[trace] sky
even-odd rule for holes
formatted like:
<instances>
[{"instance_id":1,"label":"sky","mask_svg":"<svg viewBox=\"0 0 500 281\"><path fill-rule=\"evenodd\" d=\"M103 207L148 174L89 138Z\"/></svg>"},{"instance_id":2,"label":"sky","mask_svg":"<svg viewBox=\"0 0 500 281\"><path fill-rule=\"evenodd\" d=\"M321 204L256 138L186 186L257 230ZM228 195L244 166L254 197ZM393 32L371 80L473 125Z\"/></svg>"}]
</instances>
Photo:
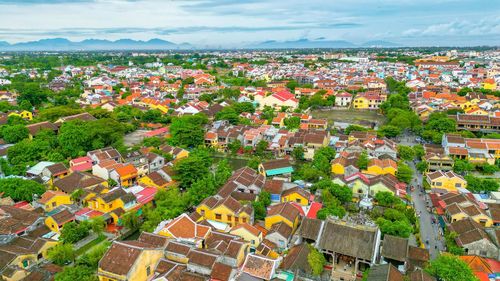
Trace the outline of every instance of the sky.
<instances>
[{"instance_id":1,"label":"sky","mask_svg":"<svg viewBox=\"0 0 500 281\"><path fill-rule=\"evenodd\" d=\"M382 40L409 46L459 46L500 45L500 0L222 0L8 0L0 0L0 40L12 43L30 41L48 38L65 38L76 41L92 38L114 40L125 38L144 40L158 38L176 43L189 43L199 47L242 47L267 40L288 41L301 39L318 40L345 40L357 44Z\"/></svg>"}]
</instances>

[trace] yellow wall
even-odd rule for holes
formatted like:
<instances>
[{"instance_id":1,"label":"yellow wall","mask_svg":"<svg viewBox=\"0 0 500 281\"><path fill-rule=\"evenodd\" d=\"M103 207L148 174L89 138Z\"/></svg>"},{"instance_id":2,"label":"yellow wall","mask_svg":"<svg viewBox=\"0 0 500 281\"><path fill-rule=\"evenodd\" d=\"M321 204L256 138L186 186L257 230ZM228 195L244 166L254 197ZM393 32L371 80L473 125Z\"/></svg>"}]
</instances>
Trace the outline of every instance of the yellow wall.
<instances>
[{"instance_id":1,"label":"yellow wall","mask_svg":"<svg viewBox=\"0 0 500 281\"><path fill-rule=\"evenodd\" d=\"M358 98L354 98L353 103L354 108L359 109L367 109L369 104L368 100L366 98L362 97L356 97Z\"/></svg>"},{"instance_id":2,"label":"yellow wall","mask_svg":"<svg viewBox=\"0 0 500 281\"><path fill-rule=\"evenodd\" d=\"M250 223L250 215L244 212L239 214L235 214L234 212L223 205L221 205L212 210L208 208L204 203L196 208L196 211L206 219L226 223L232 226L245 222ZM216 214L221 214L220 218L216 218ZM238 218L238 222L235 221L235 216L239 217ZM244 222L243 219L247 219Z\"/></svg>"},{"instance_id":3,"label":"yellow wall","mask_svg":"<svg viewBox=\"0 0 500 281\"><path fill-rule=\"evenodd\" d=\"M46 202L44 206L44 210L47 212L49 212L55 208L61 205L72 204L72 199L71 201L70 195L64 194L65 195L60 194L62 195L57 195L52 197L49 201Z\"/></svg>"},{"instance_id":4,"label":"yellow wall","mask_svg":"<svg viewBox=\"0 0 500 281\"><path fill-rule=\"evenodd\" d=\"M23 119L28 120L33 120L33 116L31 112L24 110L20 112L13 112L7 115L10 116L17 116Z\"/></svg>"},{"instance_id":5,"label":"yellow wall","mask_svg":"<svg viewBox=\"0 0 500 281\"><path fill-rule=\"evenodd\" d=\"M148 175L147 175L143 177L139 179L138 178L138 183L148 186L154 187L158 189L167 187L168 185L168 183L162 185L158 185L153 182Z\"/></svg>"},{"instance_id":6,"label":"yellow wall","mask_svg":"<svg viewBox=\"0 0 500 281\"><path fill-rule=\"evenodd\" d=\"M262 234L261 232L258 236L257 236L251 233L244 228L238 228L240 229L231 230L230 233L234 235L236 235L240 237L245 241L249 242L252 247L258 247L263 239Z\"/></svg>"},{"instance_id":7,"label":"yellow wall","mask_svg":"<svg viewBox=\"0 0 500 281\"><path fill-rule=\"evenodd\" d=\"M154 274L155 267L158 262L163 256L163 251L159 250L144 250L133 266L128 272L127 276L118 276L114 274L109 273L105 271L100 268L98 269L99 281L106 281L113 280L107 277L99 275L101 273L117 277L114 280L147 280L151 279ZM150 269L150 273L151 274L147 275L147 269L148 265Z\"/></svg>"},{"instance_id":8,"label":"yellow wall","mask_svg":"<svg viewBox=\"0 0 500 281\"><path fill-rule=\"evenodd\" d=\"M309 204L309 198L305 198L305 197L296 192L293 193L286 196L282 196L281 198L281 202L295 202L303 206L308 206Z\"/></svg>"},{"instance_id":9,"label":"yellow wall","mask_svg":"<svg viewBox=\"0 0 500 281\"><path fill-rule=\"evenodd\" d=\"M60 231L59 227L56 221L50 216L46 218L45 221L46 226L53 232L59 233Z\"/></svg>"},{"instance_id":10,"label":"yellow wall","mask_svg":"<svg viewBox=\"0 0 500 281\"><path fill-rule=\"evenodd\" d=\"M99 211L105 213L107 213L119 208L125 209L123 201L119 198L118 198L113 201L109 203L105 203L103 199L99 197L95 197L87 202L89 208L93 210Z\"/></svg>"},{"instance_id":11,"label":"yellow wall","mask_svg":"<svg viewBox=\"0 0 500 281\"><path fill-rule=\"evenodd\" d=\"M467 184L467 182L457 177L448 178L446 177L441 177L431 181L431 188L440 188L445 189L449 191L456 191L457 189L458 188L454 185L458 183L462 184L461 185L460 188L466 188Z\"/></svg>"},{"instance_id":12,"label":"yellow wall","mask_svg":"<svg viewBox=\"0 0 500 281\"><path fill-rule=\"evenodd\" d=\"M366 171L366 173L374 175L381 175L390 174L395 176L397 170L392 167L383 167L385 168L376 165L372 165L371 167L370 165Z\"/></svg>"},{"instance_id":13,"label":"yellow wall","mask_svg":"<svg viewBox=\"0 0 500 281\"><path fill-rule=\"evenodd\" d=\"M345 173L344 166L338 163L336 163L331 165L331 172L334 174L340 175Z\"/></svg>"},{"instance_id":14,"label":"yellow wall","mask_svg":"<svg viewBox=\"0 0 500 281\"><path fill-rule=\"evenodd\" d=\"M280 215L276 215L272 216L267 216L265 219L265 228L269 230L275 224L282 222L286 223L288 225L293 228L293 231L296 231L295 230L298 225L298 216L293 222L285 218Z\"/></svg>"}]
</instances>

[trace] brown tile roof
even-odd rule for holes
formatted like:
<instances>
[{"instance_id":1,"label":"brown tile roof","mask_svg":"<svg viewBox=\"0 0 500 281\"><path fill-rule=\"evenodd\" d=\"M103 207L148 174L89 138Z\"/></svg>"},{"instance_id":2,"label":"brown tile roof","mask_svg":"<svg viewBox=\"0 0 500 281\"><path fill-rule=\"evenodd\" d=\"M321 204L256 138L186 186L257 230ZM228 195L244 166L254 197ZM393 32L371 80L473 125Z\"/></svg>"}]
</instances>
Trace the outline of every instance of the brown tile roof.
<instances>
[{"instance_id":1,"label":"brown tile roof","mask_svg":"<svg viewBox=\"0 0 500 281\"><path fill-rule=\"evenodd\" d=\"M54 181L54 186L68 194L74 193L73 192L78 189L83 189L102 183L106 182L106 180L88 173L76 171L63 178Z\"/></svg>"},{"instance_id":2,"label":"brown tile roof","mask_svg":"<svg viewBox=\"0 0 500 281\"><path fill-rule=\"evenodd\" d=\"M297 217L299 217L300 213L298 209L288 202L284 203L282 203L270 206L267 211L267 216L281 216L292 222L294 222Z\"/></svg>"},{"instance_id":3,"label":"brown tile roof","mask_svg":"<svg viewBox=\"0 0 500 281\"><path fill-rule=\"evenodd\" d=\"M233 268L229 266L219 262L216 262L213 267L212 270L210 277L214 280L227 281L229 280L232 274Z\"/></svg>"},{"instance_id":4,"label":"brown tile roof","mask_svg":"<svg viewBox=\"0 0 500 281\"><path fill-rule=\"evenodd\" d=\"M99 263L99 268L107 272L118 275L126 275L140 256L142 254L143 250L150 247L150 245L143 243L135 241L114 241L112 245L101 259Z\"/></svg>"},{"instance_id":5,"label":"brown tile roof","mask_svg":"<svg viewBox=\"0 0 500 281\"><path fill-rule=\"evenodd\" d=\"M184 244L180 242L172 241L171 241L167 244L166 251L167 253L178 254L176 255L187 256L191 249L192 248L188 245Z\"/></svg>"},{"instance_id":6,"label":"brown tile roof","mask_svg":"<svg viewBox=\"0 0 500 281\"><path fill-rule=\"evenodd\" d=\"M282 263L280 264L280 268L291 272L295 272L298 270L304 271L307 273L311 273L312 270L307 259L310 251L308 245L304 243L297 245L293 246L288 252L288 253L283 259Z\"/></svg>"},{"instance_id":7,"label":"brown tile roof","mask_svg":"<svg viewBox=\"0 0 500 281\"><path fill-rule=\"evenodd\" d=\"M290 167L292 166L289 161L290 160L284 159L277 159L275 160L271 160L262 164L265 170L272 170L286 167Z\"/></svg>"},{"instance_id":8,"label":"brown tile roof","mask_svg":"<svg viewBox=\"0 0 500 281\"><path fill-rule=\"evenodd\" d=\"M337 253L372 261L374 255L377 238L377 230L376 228L353 225L346 225L336 221L329 221L331 220L325 222L319 243L319 247L322 249L332 251Z\"/></svg>"},{"instance_id":9,"label":"brown tile roof","mask_svg":"<svg viewBox=\"0 0 500 281\"><path fill-rule=\"evenodd\" d=\"M252 254L247 255L247 256L243 266L242 271L252 276L266 280L270 280L274 272L276 265L276 260L271 259L260 255Z\"/></svg>"},{"instance_id":10,"label":"brown tile roof","mask_svg":"<svg viewBox=\"0 0 500 281\"><path fill-rule=\"evenodd\" d=\"M69 211L65 209L51 216L59 226L71 221L75 219L75 218L74 214Z\"/></svg>"},{"instance_id":11,"label":"brown tile roof","mask_svg":"<svg viewBox=\"0 0 500 281\"><path fill-rule=\"evenodd\" d=\"M153 233L145 232L143 230L137 240L138 241L147 244L151 245L156 248L165 248L168 243L168 238L164 236L158 235Z\"/></svg>"},{"instance_id":12,"label":"brown tile roof","mask_svg":"<svg viewBox=\"0 0 500 281\"><path fill-rule=\"evenodd\" d=\"M436 279L435 278L424 271L420 269L419 269L409 273L409 280L412 281L436 281Z\"/></svg>"},{"instance_id":13,"label":"brown tile roof","mask_svg":"<svg viewBox=\"0 0 500 281\"><path fill-rule=\"evenodd\" d=\"M382 265L376 265L371 268L369 272L367 280L370 281L401 281L405 280L403 275L396 267L391 264L384 264Z\"/></svg>"},{"instance_id":14,"label":"brown tile roof","mask_svg":"<svg viewBox=\"0 0 500 281\"><path fill-rule=\"evenodd\" d=\"M282 193L284 181L280 180L268 179L270 180L266 180L264 187L264 191L268 192L271 194L280 194Z\"/></svg>"},{"instance_id":15,"label":"brown tile roof","mask_svg":"<svg viewBox=\"0 0 500 281\"><path fill-rule=\"evenodd\" d=\"M406 260L408 253L407 254L408 248L408 239L385 234L382 246L381 255L386 258L402 262Z\"/></svg>"},{"instance_id":16,"label":"brown tile roof","mask_svg":"<svg viewBox=\"0 0 500 281\"><path fill-rule=\"evenodd\" d=\"M189 260L188 264L193 264L211 269L214 265L217 259L217 255L216 255L205 250L196 249L192 249L188 254L187 256Z\"/></svg>"}]
</instances>

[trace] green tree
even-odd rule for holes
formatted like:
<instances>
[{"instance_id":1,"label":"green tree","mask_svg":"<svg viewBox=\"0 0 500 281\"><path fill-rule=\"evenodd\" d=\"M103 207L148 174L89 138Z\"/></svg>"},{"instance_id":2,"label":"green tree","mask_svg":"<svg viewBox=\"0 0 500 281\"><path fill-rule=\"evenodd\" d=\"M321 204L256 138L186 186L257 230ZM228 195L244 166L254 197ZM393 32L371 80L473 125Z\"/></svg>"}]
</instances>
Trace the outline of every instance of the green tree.
<instances>
[{"instance_id":1,"label":"green tree","mask_svg":"<svg viewBox=\"0 0 500 281\"><path fill-rule=\"evenodd\" d=\"M383 235L387 234L405 238L408 238L413 231L413 229L410 223L406 221L391 221L381 217L376 220L376 224L377 223Z\"/></svg>"},{"instance_id":2,"label":"green tree","mask_svg":"<svg viewBox=\"0 0 500 281\"><path fill-rule=\"evenodd\" d=\"M3 127L1 131L4 140L8 143L16 143L24 139L28 138L29 132L27 128L23 125L19 124L21 125L5 126Z\"/></svg>"},{"instance_id":3,"label":"green tree","mask_svg":"<svg viewBox=\"0 0 500 281\"><path fill-rule=\"evenodd\" d=\"M236 154L242 147L241 141L240 141L236 139L227 145L229 150L232 154Z\"/></svg>"},{"instance_id":4,"label":"green tree","mask_svg":"<svg viewBox=\"0 0 500 281\"><path fill-rule=\"evenodd\" d=\"M395 137L401 134L401 132L402 132L400 128L392 125L382 125L378 131L382 136L391 137Z\"/></svg>"},{"instance_id":5,"label":"green tree","mask_svg":"<svg viewBox=\"0 0 500 281\"><path fill-rule=\"evenodd\" d=\"M88 222L83 222L79 223L73 222L69 222L65 224L64 225L61 231L61 238L64 243L73 243L77 242L86 237L89 235L90 226Z\"/></svg>"},{"instance_id":6,"label":"green tree","mask_svg":"<svg viewBox=\"0 0 500 281\"><path fill-rule=\"evenodd\" d=\"M417 164L416 166L417 170L421 173L425 173L423 172L427 171L428 167L428 163L426 161L422 161L418 163Z\"/></svg>"},{"instance_id":7,"label":"green tree","mask_svg":"<svg viewBox=\"0 0 500 281\"><path fill-rule=\"evenodd\" d=\"M208 123L208 118L202 114L197 114L195 115L188 115L173 119L170 128L171 136L172 134L171 141L172 145L187 147L196 147L204 143L204 138L205 132L203 126Z\"/></svg>"},{"instance_id":8,"label":"green tree","mask_svg":"<svg viewBox=\"0 0 500 281\"><path fill-rule=\"evenodd\" d=\"M313 275L318 276L320 276L322 273L326 264L326 260L323 254L318 251L317 249L312 246L308 245L309 249L309 255L308 253L307 259L308 263L312 270Z\"/></svg>"},{"instance_id":9,"label":"green tree","mask_svg":"<svg viewBox=\"0 0 500 281\"><path fill-rule=\"evenodd\" d=\"M466 160L455 159L453 169L454 172L462 174L465 174L469 172L474 170L475 168L473 164Z\"/></svg>"},{"instance_id":10,"label":"green tree","mask_svg":"<svg viewBox=\"0 0 500 281\"><path fill-rule=\"evenodd\" d=\"M424 147L420 144L413 146L413 150L415 155L417 159L421 159L425 154L425 152Z\"/></svg>"},{"instance_id":11,"label":"green tree","mask_svg":"<svg viewBox=\"0 0 500 281\"><path fill-rule=\"evenodd\" d=\"M101 217L99 217L101 216L93 218L90 222L91 228L94 233L98 235L101 235L105 228L106 224L105 220Z\"/></svg>"},{"instance_id":12,"label":"green tree","mask_svg":"<svg viewBox=\"0 0 500 281\"><path fill-rule=\"evenodd\" d=\"M329 188L330 193L335 197L342 203L352 202L352 191L348 186L344 185L332 184Z\"/></svg>"},{"instance_id":13,"label":"green tree","mask_svg":"<svg viewBox=\"0 0 500 281\"><path fill-rule=\"evenodd\" d=\"M76 262L77 266L84 266L89 267L95 270L97 270L99 262L106 252L110 246L112 242L106 241L92 248L84 254L78 258Z\"/></svg>"},{"instance_id":14,"label":"green tree","mask_svg":"<svg viewBox=\"0 0 500 281\"><path fill-rule=\"evenodd\" d=\"M364 132L370 130L367 128L362 126L356 125L349 125L344 131L345 134L348 135L352 132L355 131Z\"/></svg>"},{"instance_id":15,"label":"green tree","mask_svg":"<svg viewBox=\"0 0 500 281\"><path fill-rule=\"evenodd\" d=\"M131 211L127 211L121 218L121 224L128 229L132 231L137 230L140 226L140 221L136 211L134 210L129 210Z\"/></svg>"},{"instance_id":16,"label":"green tree","mask_svg":"<svg viewBox=\"0 0 500 281\"><path fill-rule=\"evenodd\" d=\"M442 281L478 281L478 278L474 274L468 265L462 260L456 256L448 254L442 254L437 258L433 260L428 263L425 269L426 272Z\"/></svg>"},{"instance_id":17,"label":"green tree","mask_svg":"<svg viewBox=\"0 0 500 281\"><path fill-rule=\"evenodd\" d=\"M406 183L410 183L413 177L413 170L407 165L401 162L399 163L398 164L398 169L396 173L396 177L401 181Z\"/></svg>"},{"instance_id":18,"label":"green tree","mask_svg":"<svg viewBox=\"0 0 500 281\"><path fill-rule=\"evenodd\" d=\"M398 145L397 148L398 152L398 156L402 159L408 161L412 161L415 157L415 153L412 147L403 145Z\"/></svg>"},{"instance_id":19,"label":"green tree","mask_svg":"<svg viewBox=\"0 0 500 281\"><path fill-rule=\"evenodd\" d=\"M294 116L284 119L284 123L287 129L289 130L298 129L300 126L300 117Z\"/></svg>"},{"instance_id":20,"label":"green tree","mask_svg":"<svg viewBox=\"0 0 500 281\"><path fill-rule=\"evenodd\" d=\"M266 208L263 203L264 202L259 201L255 201L251 203L254 210L254 216L256 220L264 220L266 216Z\"/></svg>"},{"instance_id":21,"label":"green tree","mask_svg":"<svg viewBox=\"0 0 500 281\"><path fill-rule=\"evenodd\" d=\"M357 161L357 167L361 170L366 170L368 166L368 162L369 162L368 156L366 151L363 151L360 155Z\"/></svg>"},{"instance_id":22,"label":"green tree","mask_svg":"<svg viewBox=\"0 0 500 281\"><path fill-rule=\"evenodd\" d=\"M302 146L296 146L298 147L294 147L291 154L294 159L298 161L300 161L304 160L304 150Z\"/></svg>"},{"instance_id":23,"label":"green tree","mask_svg":"<svg viewBox=\"0 0 500 281\"><path fill-rule=\"evenodd\" d=\"M33 195L40 196L46 191L44 186L34 181L30 180L26 180L18 178L5 178L0 180L0 193L3 193L3 196L7 197L7 196L11 197L15 201L24 201L31 202L33 199Z\"/></svg>"},{"instance_id":24,"label":"green tree","mask_svg":"<svg viewBox=\"0 0 500 281\"><path fill-rule=\"evenodd\" d=\"M262 140L258 142L255 148L255 154L258 156L264 156L264 154L266 151L269 145L268 141Z\"/></svg>"},{"instance_id":25,"label":"green tree","mask_svg":"<svg viewBox=\"0 0 500 281\"><path fill-rule=\"evenodd\" d=\"M255 170L259 169L258 168L258 167L262 161L261 161L259 157L255 157L255 156L251 158L250 158L248 162L247 161L247 166Z\"/></svg>"},{"instance_id":26,"label":"green tree","mask_svg":"<svg viewBox=\"0 0 500 281\"><path fill-rule=\"evenodd\" d=\"M204 178L209 173L209 169L211 165L211 161L207 163L207 160L201 155L192 152L189 156L181 159L175 163L173 168L176 173L174 178L180 182L180 188L187 188L197 181Z\"/></svg>"},{"instance_id":27,"label":"green tree","mask_svg":"<svg viewBox=\"0 0 500 281\"><path fill-rule=\"evenodd\" d=\"M74 250L72 244L68 243L60 243L53 247L48 250L48 258L54 263L61 266L65 265L66 263L74 261L76 255Z\"/></svg>"},{"instance_id":28,"label":"green tree","mask_svg":"<svg viewBox=\"0 0 500 281\"><path fill-rule=\"evenodd\" d=\"M381 207L382 206L387 207L391 207L400 202L402 201L390 192L382 191L384 192L377 192L375 195L375 199Z\"/></svg>"},{"instance_id":29,"label":"green tree","mask_svg":"<svg viewBox=\"0 0 500 281\"><path fill-rule=\"evenodd\" d=\"M70 267L64 267L63 271L60 272L55 275L55 281L77 281L75 280L82 281L97 281L99 280L95 273L96 273L96 270L88 267L86 266L74 266Z\"/></svg>"}]
</instances>

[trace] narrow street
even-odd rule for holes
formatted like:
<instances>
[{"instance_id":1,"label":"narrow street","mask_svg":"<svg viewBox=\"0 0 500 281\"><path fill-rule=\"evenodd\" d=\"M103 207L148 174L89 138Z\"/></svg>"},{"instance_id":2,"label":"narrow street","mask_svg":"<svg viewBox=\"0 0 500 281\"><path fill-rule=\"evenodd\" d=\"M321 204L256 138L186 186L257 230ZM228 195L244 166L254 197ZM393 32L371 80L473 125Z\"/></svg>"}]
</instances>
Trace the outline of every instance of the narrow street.
<instances>
[{"instance_id":1,"label":"narrow street","mask_svg":"<svg viewBox=\"0 0 500 281\"><path fill-rule=\"evenodd\" d=\"M436 216L428 211L427 206L431 207L431 201L427 194L423 190L423 175L416 169L416 165L412 162L408 162L408 164L413 170L414 176L410 185L416 187L410 193L417 216L419 213L420 230L421 240L427 249L429 249L431 259L436 258L439 254L439 252L444 250L444 244L445 246L444 237L440 234L439 227L440 229ZM417 145L414 136L407 136L402 138L400 143L404 145L413 146ZM434 216L436 223L432 223L432 219ZM422 189L418 189L419 185Z\"/></svg>"}]
</instances>

